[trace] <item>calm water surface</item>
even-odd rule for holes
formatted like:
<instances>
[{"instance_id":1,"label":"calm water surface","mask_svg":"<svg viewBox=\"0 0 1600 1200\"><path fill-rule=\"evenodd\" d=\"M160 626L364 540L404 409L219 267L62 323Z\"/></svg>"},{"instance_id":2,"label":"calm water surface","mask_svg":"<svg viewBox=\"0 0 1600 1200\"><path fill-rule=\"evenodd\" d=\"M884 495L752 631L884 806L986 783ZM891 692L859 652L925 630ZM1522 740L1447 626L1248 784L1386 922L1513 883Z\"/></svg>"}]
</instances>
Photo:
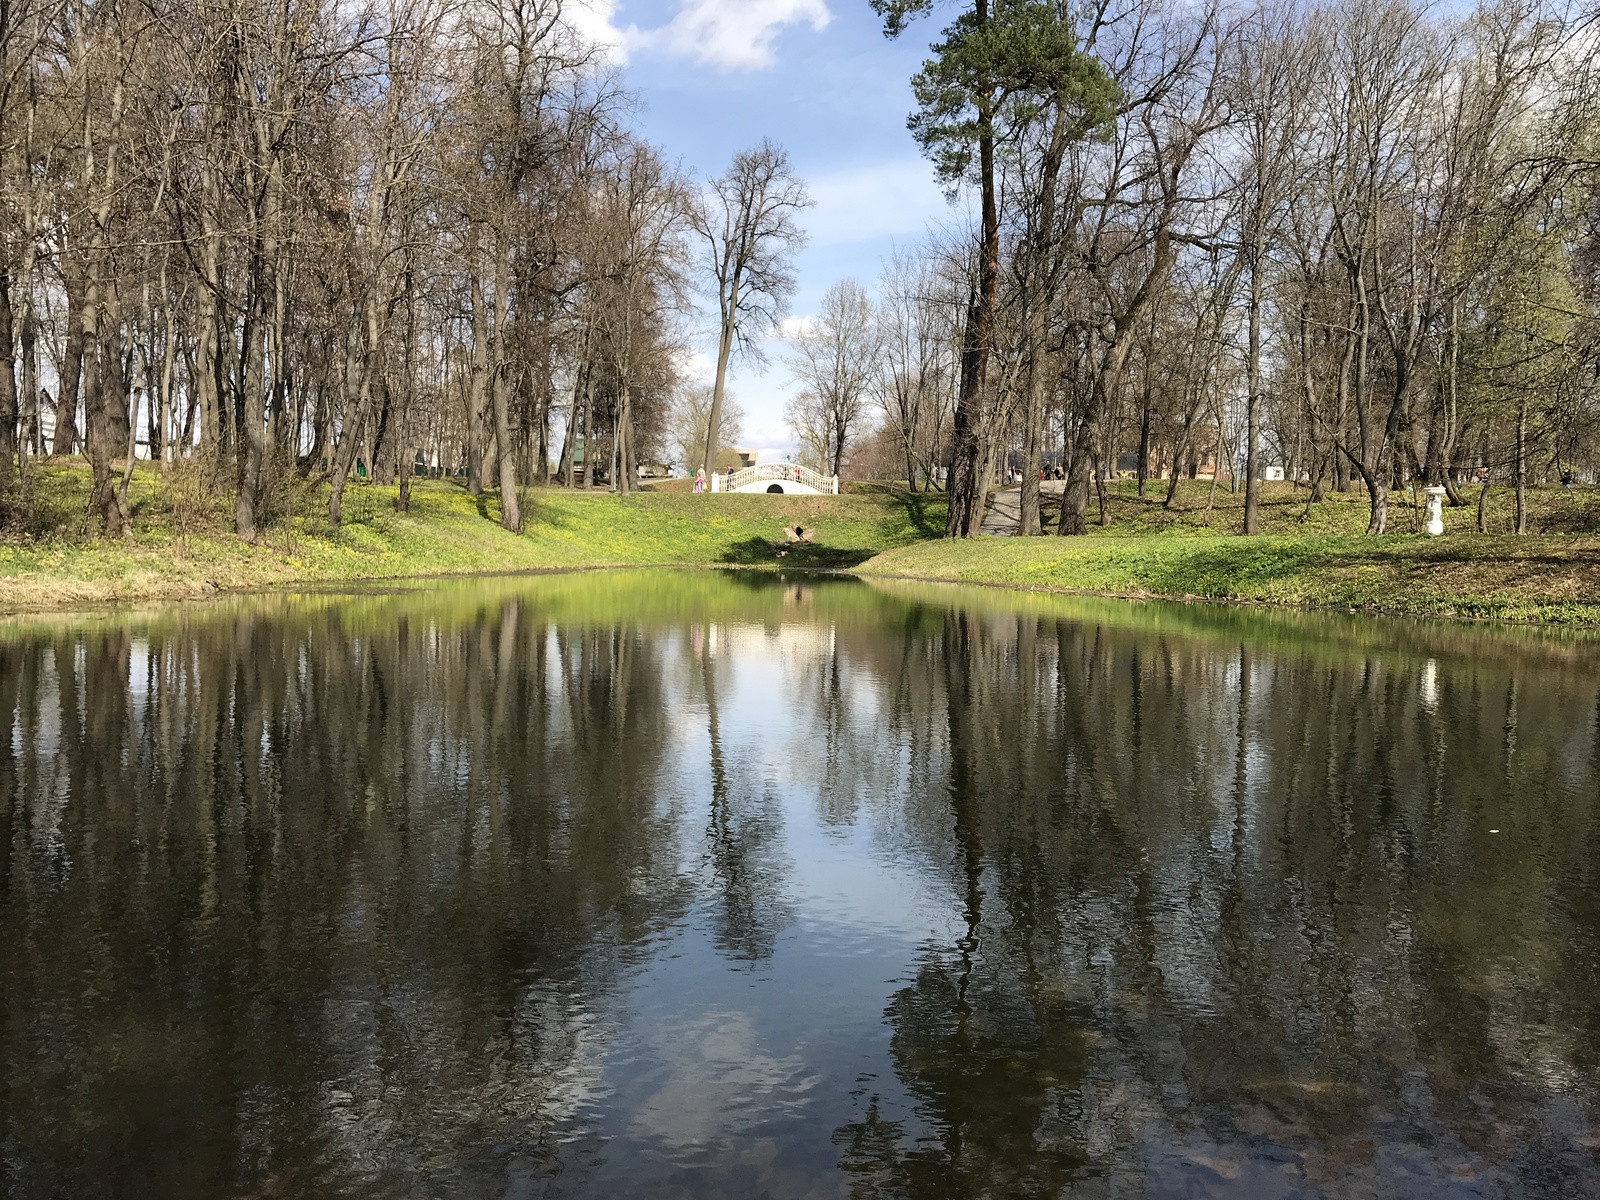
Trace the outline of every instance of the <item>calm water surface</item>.
<instances>
[{"instance_id":1,"label":"calm water surface","mask_svg":"<svg viewBox=\"0 0 1600 1200\"><path fill-rule=\"evenodd\" d=\"M75 621L17 621L0 628L0 1193L7 1197L1577 1197L1600 1195L1600 646L1581 637L736 575L633 573L447 585L382 595L277 597Z\"/></svg>"}]
</instances>

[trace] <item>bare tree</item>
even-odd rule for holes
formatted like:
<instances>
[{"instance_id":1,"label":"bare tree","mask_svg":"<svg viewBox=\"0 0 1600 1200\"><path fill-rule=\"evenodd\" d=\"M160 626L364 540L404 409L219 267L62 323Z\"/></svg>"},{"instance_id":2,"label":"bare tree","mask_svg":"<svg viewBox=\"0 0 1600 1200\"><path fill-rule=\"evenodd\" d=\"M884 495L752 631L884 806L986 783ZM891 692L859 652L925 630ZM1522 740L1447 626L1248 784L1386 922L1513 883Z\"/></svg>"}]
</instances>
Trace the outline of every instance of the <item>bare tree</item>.
<instances>
[{"instance_id":1,"label":"bare tree","mask_svg":"<svg viewBox=\"0 0 1600 1200\"><path fill-rule=\"evenodd\" d=\"M1084 401L1068 444L1068 472L1058 533L1075 534L1085 531L1088 486L1092 480L1100 494L1100 523L1110 523L1103 484L1117 454L1112 429L1118 411L1127 364L1142 324L1185 245L1206 232L1208 186L1191 178L1202 147L1225 124L1221 67L1227 39L1214 8L1191 14L1165 8L1134 24L1109 53L1124 99L1116 135L1108 147L1087 147L1082 191L1074 201L1090 213L1076 228L1073 265L1090 294L1083 326Z\"/></svg>"},{"instance_id":2,"label":"bare tree","mask_svg":"<svg viewBox=\"0 0 1600 1200\"><path fill-rule=\"evenodd\" d=\"M685 291L683 246L679 237L689 217L689 196L682 182L668 173L653 150L635 142L626 148L604 179L604 196L597 216L603 249L592 286L597 295L595 330L601 335L614 379L615 397L612 486L626 495L631 490L639 458L635 426L635 401L641 369L653 339L658 338L666 310L681 307Z\"/></svg>"},{"instance_id":3,"label":"bare tree","mask_svg":"<svg viewBox=\"0 0 1600 1200\"><path fill-rule=\"evenodd\" d=\"M675 456L675 463L686 467L703 462L715 392L711 385L698 384L682 388L672 408L666 433L668 443ZM732 394L724 392L721 407L719 444L711 459L714 464L730 446L741 438L745 413Z\"/></svg>"},{"instance_id":4,"label":"bare tree","mask_svg":"<svg viewBox=\"0 0 1600 1200\"><path fill-rule=\"evenodd\" d=\"M790 340L795 350L788 361L793 376L813 398L823 437L822 470L838 476L850 438L859 430L877 364L881 342L873 307L863 287L848 278L832 285L824 296L821 312L815 323L798 331Z\"/></svg>"},{"instance_id":5,"label":"bare tree","mask_svg":"<svg viewBox=\"0 0 1600 1200\"><path fill-rule=\"evenodd\" d=\"M793 292L792 255L805 244L805 235L796 222L797 214L811 204L804 183L794 174L784 150L765 140L758 147L736 154L728 172L711 181L705 201L693 218L693 229L701 240L718 305L719 339L712 398L704 448L698 464L710 470L721 436L721 411L729 362L736 346L757 357L760 353L754 339L780 319Z\"/></svg>"},{"instance_id":6,"label":"bare tree","mask_svg":"<svg viewBox=\"0 0 1600 1200\"><path fill-rule=\"evenodd\" d=\"M1236 168L1239 252L1243 259L1247 290L1246 401L1244 534L1258 533L1260 428L1263 390L1262 336L1265 295L1277 221L1294 182L1295 148L1304 142L1309 107L1301 102L1300 86L1309 65L1296 35L1296 17L1293 10L1258 2L1233 37L1228 99L1240 117L1239 127L1243 142Z\"/></svg>"},{"instance_id":7,"label":"bare tree","mask_svg":"<svg viewBox=\"0 0 1600 1200\"><path fill-rule=\"evenodd\" d=\"M878 311L879 368L872 383L878 402L901 450L909 489L917 490L919 478L930 488L937 478L943 438L958 379L963 293L952 271L942 269L950 257L931 244L920 257L909 253L897 254L885 268L880 284L881 299Z\"/></svg>"}]
</instances>

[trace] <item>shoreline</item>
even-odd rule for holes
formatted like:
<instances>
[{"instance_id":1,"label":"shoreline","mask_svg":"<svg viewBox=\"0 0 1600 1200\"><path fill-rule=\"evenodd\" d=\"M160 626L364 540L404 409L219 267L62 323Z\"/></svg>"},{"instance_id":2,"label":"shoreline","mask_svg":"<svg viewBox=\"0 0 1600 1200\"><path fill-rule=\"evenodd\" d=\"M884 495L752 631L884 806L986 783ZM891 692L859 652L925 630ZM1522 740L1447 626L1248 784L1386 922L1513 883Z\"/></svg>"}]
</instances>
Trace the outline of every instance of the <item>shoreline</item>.
<instances>
[{"instance_id":1,"label":"shoreline","mask_svg":"<svg viewBox=\"0 0 1600 1200\"><path fill-rule=\"evenodd\" d=\"M977 587L1030 595L1094 598L1136 603L1147 602L1252 609L1274 612L1344 615L1399 620L1428 620L1470 625L1501 625L1532 629L1571 630L1600 629L1600 610L1591 619L1544 619L1472 614L1453 610L1390 608L1378 606L1350 607L1337 603L1276 601L1249 597L1159 593L1063 587L968 578L852 571L843 573L863 579L919 584L924 583L953 587Z\"/></svg>"},{"instance_id":2,"label":"shoreline","mask_svg":"<svg viewBox=\"0 0 1600 1200\"><path fill-rule=\"evenodd\" d=\"M631 496L530 488L523 533L501 530L497 503L449 483L417 482L409 514L394 512L395 488L365 484L347 492L345 524L335 529L321 513L318 488L307 487L295 511L253 545L238 541L217 521L180 531L165 510L158 477L139 480L133 538L87 541L48 531L36 541L0 542L0 616L109 612L137 605L182 604L227 596L645 567L819 571L875 579L967 585L1045 594L1504 623L1562 628L1600 627L1600 533L1578 532L1369 536L1348 531L1360 508L1350 502L1330 501L1312 532L1293 519L1289 492L1273 506L1273 531L1245 539L1226 527L1185 524L1186 514L1128 500L1123 523L1105 532L1073 537L943 539L943 497L884 488L838 496L704 496L648 490ZM83 473L64 469L55 478L62 511L74 511ZM784 529L798 523L815 530L815 541L790 543Z\"/></svg>"},{"instance_id":3,"label":"shoreline","mask_svg":"<svg viewBox=\"0 0 1600 1200\"><path fill-rule=\"evenodd\" d=\"M997 539L987 542L933 543L887 551L862 567L862 575L1012 588L1052 593L1185 602L1200 601L1252 607L1573 628L1600 627L1600 537L1589 535L1397 535L1381 536L1136 537Z\"/></svg>"},{"instance_id":4,"label":"shoreline","mask_svg":"<svg viewBox=\"0 0 1600 1200\"><path fill-rule=\"evenodd\" d=\"M1292 600L1233 594L1222 595L1061 585L959 574L935 574L872 568L876 556L857 567L818 566L801 563L743 563L708 561L654 562L599 562L394 574L288 576L231 586L182 578L96 596L92 587L19 603L9 593L7 576L0 576L0 623L24 617L98 617L151 607L178 606L284 593L358 594L381 590L381 585L419 585L623 571L653 570L786 572L902 583L981 588L1022 594L1260 609L1268 611L1327 613L1395 619L1425 619L1472 625L1505 625L1525 628L1600 629L1600 598L1573 609L1564 603L1554 616L1475 611L1475 601L1458 596L1438 602L1389 605L1313 599Z\"/></svg>"}]
</instances>

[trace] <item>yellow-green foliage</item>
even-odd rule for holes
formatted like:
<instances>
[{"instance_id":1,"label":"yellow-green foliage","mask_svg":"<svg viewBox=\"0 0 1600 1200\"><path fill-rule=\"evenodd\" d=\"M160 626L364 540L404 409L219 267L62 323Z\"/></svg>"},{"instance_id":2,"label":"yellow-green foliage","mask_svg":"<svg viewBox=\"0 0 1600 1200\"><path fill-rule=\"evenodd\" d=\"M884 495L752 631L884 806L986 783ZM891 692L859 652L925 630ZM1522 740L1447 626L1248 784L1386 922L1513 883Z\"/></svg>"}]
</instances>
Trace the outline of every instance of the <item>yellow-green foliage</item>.
<instances>
[{"instance_id":1,"label":"yellow-green foliage","mask_svg":"<svg viewBox=\"0 0 1600 1200\"><path fill-rule=\"evenodd\" d=\"M77 536L89 480L81 467L36 467L32 482L33 536L0 544L0 610L59 608L76 604L406 577L621 566L709 565L852 569L868 574L1122 595L1187 597L1386 612L1600 623L1600 496L1594 489L1532 491L1533 524L1542 537L1476 536L1470 508L1447 511L1448 536L1433 540L1411 532L1421 521L1404 494L1395 495L1390 537L1365 538L1366 498L1354 491L1307 508L1304 489L1265 485L1261 538L1232 537L1242 520L1242 498L1203 482L1182 484L1174 510L1164 509L1159 488L1141 501L1130 482L1112 487L1113 523L1082 538L942 540L945 512L941 498L867 486L840 497L710 496L651 491L627 498L554 489L529 490L522 535L501 531L496 497L474 498L454 482L417 482L409 515L394 513L395 488L355 483L346 494L344 525L334 530L325 519L326 487L284 487L284 516L252 547L231 535L224 488L181 475L173 482L142 466L132 488L135 537L116 541ZM1490 506L1495 528L1504 529L1510 498L1496 493ZM797 523L815 531L815 542L789 544L783 530Z\"/></svg>"},{"instance_id":2,"label":"yellow-green foliage","mask_svg":"<svg viewBox=\"0 0 1600 1200\"><path fill-rule=\"evenodd\" d=\"M500 529L496 496L473 497L456 483L416 481L408 514L394 512L397 488L355 483L346 492L343 524L334 529L325 517L326 488L303 487L288 503L293 513L270 528L253 547L230 533L224 505L178 519L174 496L152 468L140 468L131 494L135 533L127 541L76 537L87 492L87 473L77 467L37 468L33 482L35 505L45 527L33 537L0 544L0 608L11 610L318 582L625 565L779 565L839 568L853 566L881 550L941 533L945 514L938 502L891 492L837 497L715 496L646 492L632 497L532 488L524 504L524 531L519 537ZM790 546L783 529L796 523L815 530L815 541Z\"/></svg>"},{"instance_id":3,"label":"yellow-green foliage","mask_svg":"<svg viewBox=\"0 0 1600 1200\"><path fill-rule=\"evenodd\" d=\"M886 552L859 567L861 573L1121 595L1211 599L1385 612L1600 624L1600 537L1526 538L1453 534L1440 538L1412 535L1372 538L1361 536L1264 536L1252 539L1157 536L1071 539L1050 538L933 542Z\"/></svg>"},{"instance_id":4,"label":"yellow-green foliage","mask_svg":"<svg viewBox=\"0 0 1600 1200\"><path fill-rule=\"evenodd\" d=\"M1090 496L1088 537L1123 537L1156 534L1195 537L1243 533L1243 493L1231 493L1225 480L1213 490L1209 481L1181 481L1173 509L1164 508L1166 481L1150 481L1147 497L1140 499L1133 481L1117 481L1107 486L1112 525L1102 528L1097 524L1099 509L1094 495ZM1358 482L1344 493L1329 491L1321 502L1308 504L1306 487L1273 482L1261 484L1260 532L1289 535L1364 535L1370 515L1368 496ZM1531 533L1600 533L1600 489L1549 486L1529 489ZM1423 525L1422 497L1411 490L1389 493L1389 531L1396 534L1420 533ZM1509 487L1492 488L1488 507L1490 533L1513 532L1513 493ZM1474 531L1479 488L1474 484L1462 490L1468 507L1445 510L1445 523L1450 532ZM1054 498L1049 498L1045 512L1054 530Z\"/></svg>"}]
</instances>

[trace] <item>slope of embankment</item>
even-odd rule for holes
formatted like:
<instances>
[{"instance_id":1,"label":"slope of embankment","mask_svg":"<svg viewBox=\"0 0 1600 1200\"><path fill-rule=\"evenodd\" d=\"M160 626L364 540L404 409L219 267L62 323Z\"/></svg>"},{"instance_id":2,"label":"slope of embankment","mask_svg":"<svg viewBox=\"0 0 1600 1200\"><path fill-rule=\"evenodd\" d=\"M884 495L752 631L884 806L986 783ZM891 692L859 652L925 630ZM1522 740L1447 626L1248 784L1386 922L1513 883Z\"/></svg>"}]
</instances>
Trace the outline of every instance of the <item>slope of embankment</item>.
<instances>
[{"instance_id":1,"label":"slope of embankment","mask_svg":"<svg viewBox=\"0 0 1600 1200\"><path fill-rule=\"evenodd\" d=\"M500 528L498 500L491 494L475 498L454 482L416 481L407 514L395 512L396 488L359 483L347 489L342 524L334 528L325 517L326 488L298 488L282 501L286 509L251 546L232 535L221 507L195 502L142 468L131 492L134 532L129 538L92 538L80 533L88 483L86 473L76 466L36 468L32 482L33 532L24 538L0 542L0 611L22 611L128 601L191 597L216 592L414 577L626 566L786 566L847 569L884 550L939 534L945 515L939 502L888 491L836 497L716 496L645 492L628 497L538 487L525 492L523 532L514 535ZM785 526L813 527L815 541L790 545Z\"/></svg>"},{"instance_id":2,"label":"slope of embankment","mask_svg":"<svg viewBox=\"0 0 1600 1200\"><path fill-rule=\"evenodd\" d=\"M30 484L31 526L26 536L0 542L0 611L38 610L268 588L323 586L400 578L631 566L771 567L848 570L871 576L1122 596L1194 599L1373 612L1600 625L1600 489L1540 489L1531 495L1532 535L1505 533L1509 496L1495 496L1490 534L1469 533L1475 514L1468 508L1446 514L1452 532L1438 539L1418 534L1419 515L1398 496L1389 536L1362 536L1367 506L1355 492L1307 506L1304 491L1272 484L1263 488L1262 537L1241 538L1242 499L1203 483L1182 485L1173 506L1118 485L1109 494L1110 524L1080 537L945 539L943 498L874 487L837 497L698 496L679 490L649 491L626 497L553 488L527 489L521 534L501 530L496 496L473 497L456 481L416 481L408 513L395 512L396 488L358 482L347 491L344 522L334 528L325 517L326 486L294 484L274 494L278 514L253 546L232 536L222 489L198 489L178 472L168 480L141 466L131 491L135 533L115 540L83 535L88 473L77 464L36 466ZM813 541L791 544L785 526L810 530Z\"/></svg>"}]
</instances>

